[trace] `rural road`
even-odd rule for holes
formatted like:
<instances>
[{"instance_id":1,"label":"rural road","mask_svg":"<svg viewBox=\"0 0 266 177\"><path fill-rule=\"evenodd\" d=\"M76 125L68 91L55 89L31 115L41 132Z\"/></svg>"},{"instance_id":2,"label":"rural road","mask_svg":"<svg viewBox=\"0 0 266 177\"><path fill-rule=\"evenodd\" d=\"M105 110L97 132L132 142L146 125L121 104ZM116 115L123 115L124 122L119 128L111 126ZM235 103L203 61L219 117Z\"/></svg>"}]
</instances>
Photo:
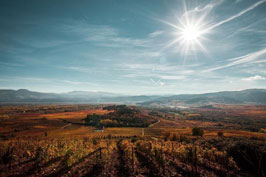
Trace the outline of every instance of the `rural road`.
<instances>
[{"instance_id":1,"label":"rural road","mask_svg":"<svg viewBox=\"0 0 266 177\"><path fill-rule=\"evenodd\" d=\"M152 127L160 122L160 120L158 120L158 121L150 125L149 124L149 128L153 128Z\"/></svg>"}]
</instances>

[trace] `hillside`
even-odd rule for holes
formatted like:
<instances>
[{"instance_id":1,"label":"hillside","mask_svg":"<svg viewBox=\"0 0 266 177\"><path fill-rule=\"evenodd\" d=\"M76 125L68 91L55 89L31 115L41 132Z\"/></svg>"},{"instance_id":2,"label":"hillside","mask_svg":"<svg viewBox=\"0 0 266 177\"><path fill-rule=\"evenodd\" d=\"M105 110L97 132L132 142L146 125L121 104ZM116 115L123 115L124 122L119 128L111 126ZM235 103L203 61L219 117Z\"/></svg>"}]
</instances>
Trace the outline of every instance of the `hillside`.
<instances>
[{"instance_id":1,"label":"hillside","mask_svg":"<svg viewBox=\"0 0 266 177\"><path fill-rule=\"evenodd\" d=\"M153 100L160 97L161 96L148 96L144 95L136 96L130 96L113 93L105 92L97 92L79 91L75 91L64 93L48 93L36 92L24 89L20 89L18 90L0 90L0 103L5 104L13 104L20 103L18 104L29 103L129 103L127 104L149 101Z\"/></svg>"},{"instance_id":2,"label":"hillside","mask_svg":"<svg viewBox=\"0 0 266 177\"><path fill-rule=\"evenodd\" d=\"M171 106L180 105L197 105L218 104L266 104L266 89L247 89L249 90L235 91L228 91L211 93L199 94L187 94L171 96L167 97L163 97L152 101L141 103L142 106L159 105L173 105Z\"/></svg>"},{"instance_id":3,"label":"hillside","mask_svg":"<svg viewBox=\"0 0 266 177\"><path fill-rule=\"evenodd\" d=\"M266 89L251 89L239 91L227 91L211 93L199 94L187 94L168 96L153 95L153 96L144 95L132 96L118 94L114 93L104 92L92 92L76 91L65 93L57 94L59 93L49 93L35 92L24 89L18 90L0 90L0 103L4 104L13 103L11 104L20 103L119 103L130 104L139 103L143 106L158 105L166 105L170 106L183 105L196 105L219 104L266 104Z\"/></svg>"}]
</instances>

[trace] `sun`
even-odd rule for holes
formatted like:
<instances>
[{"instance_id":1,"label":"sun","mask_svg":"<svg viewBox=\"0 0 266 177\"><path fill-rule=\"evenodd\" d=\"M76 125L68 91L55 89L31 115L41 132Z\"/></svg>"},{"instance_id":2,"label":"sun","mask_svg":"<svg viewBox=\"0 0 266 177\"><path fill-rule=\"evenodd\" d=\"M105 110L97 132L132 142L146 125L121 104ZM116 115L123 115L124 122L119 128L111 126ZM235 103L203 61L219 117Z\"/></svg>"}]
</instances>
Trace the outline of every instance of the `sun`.
<instances>
[{"instance_id":1,"label":"sun","mask_svg":"<svg viewBox=\"0 0 266 177\"><path fill-rule=\"evenodd\" d=\"M196 41L194 40L199 40L199 39L201 36L201 32L199 28L195 25L188 25L184 27L181 31L181 35L184 41L191 42Z\"/></svg>"},{"instance_id":2,"label":"sun","mask_svg":"<svg viewBox=\"0 0 266 177\"><path fill-rule=\"evenodd\" d=\"M180 48L185 55L186 55L192 52L201 51L206 51L202 43L205 38L204 37L207 31L202 22L200 21L195 21L189 18L188 17L185 21L181 21L179 25L176 29L175 27L175 43L179 43L178 48Z\"/></svg>"},{"instance_id":3,"label":"sun","mask_svg":"<svg viewBox=\"0 0 266 177\"><path fill-rule=\"evenodd\" d=\"M208 52L205 48L203 44L206 39L206 35L211 32L208 23L206 23L205 19L206 15L201 15L203 16L198 15L194 15L186 11L185 13L179 16L176 16L177 18L174 23L168 21L162 20L160 21L170 26L172 29L170 33L172 36L171 40L168 44L163 47L163 50L168 48L170 47L174 47L178 53L180 50L180 54L184 54L184 56L187 56L193 54L193 56L196 56L199 51L208 54Z\"/></svg>"}]
</instances>

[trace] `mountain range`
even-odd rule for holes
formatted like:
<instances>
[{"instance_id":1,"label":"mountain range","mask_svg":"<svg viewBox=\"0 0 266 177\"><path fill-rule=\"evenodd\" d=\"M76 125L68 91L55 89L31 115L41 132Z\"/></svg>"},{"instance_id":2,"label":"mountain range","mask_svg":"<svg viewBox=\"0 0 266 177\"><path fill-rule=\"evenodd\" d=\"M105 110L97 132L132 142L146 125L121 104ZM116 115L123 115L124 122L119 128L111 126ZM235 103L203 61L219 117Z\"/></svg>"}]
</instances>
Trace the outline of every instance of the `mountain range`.
<instances>
[{"instance_id":1,"label":"mountain range","mask_svg":"<svg viewBox=\"0 0 266 177\"><path fill-rule=\"evenodd\" d=\"M183 105L193 105L222 104L266 104L266 89L251 89L239 91L227 91L210 93L198 94L186 94L166 96L164 95L151 95L153 96L144 95L132 96L113 93L105 92L74 91L66 93L46 93L31 91L24 89L17 90L0 90L0 104L10 104L33 103L110 103L129 104L133 104L137 103L143 106L162 105L170 106Z\"/></svg>"},{"instance_id":2,"label":"mountain range","mask_svg":"<svg viewBox=\"0 0 266 177\"><path fill-rule=\"evenodd\" d=\"M152 101L149 101L141 103L142 106L161 105L175 106L182 105L199 105L220 104L266 104L266 89L246 89L248 90L236 91L226 91L210 93L198 94L187 94L175 95L167 97L162 97Z\"/></svg>"},{"instance_id":3,"label":"mountain range","mask_svg":"<svg viewBox=\"0 0 266 177\"><path fill-rule=\"evenodd\" d=\"M7 103L7 104L11 103L14 104L19 103L17 104L24 103L137 103L141 102L150 101L156 98L158 98L161 96L145 96L147 95L139 96L131 96L113 93L105 92L78 91L74 91L65 93L46 93L31 91L24 89L20 89L18 90L0 90L0 103L3 104Z\"/></svg>"}]
</instances>

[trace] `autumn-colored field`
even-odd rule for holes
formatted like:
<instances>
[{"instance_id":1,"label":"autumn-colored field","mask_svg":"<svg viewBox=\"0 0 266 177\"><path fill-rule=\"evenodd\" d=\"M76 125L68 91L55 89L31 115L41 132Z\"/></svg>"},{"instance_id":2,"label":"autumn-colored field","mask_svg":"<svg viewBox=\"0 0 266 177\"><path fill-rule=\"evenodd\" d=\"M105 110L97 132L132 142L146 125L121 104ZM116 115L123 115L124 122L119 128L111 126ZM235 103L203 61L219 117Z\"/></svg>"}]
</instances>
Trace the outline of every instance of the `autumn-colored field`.
<instances>
[{"instance_id":1,"label":"autumn-colored field","mask_svg":"<svg viewBox=\"0 0 266 177\"><path fill-rule=\"evenodd\" d=\"M219 121L214 122L212 121L207 121L197 120L201 113L190 112L186 111L177 113L171 111L168 116L165 112L163 113L159 112L154 115L149 113L152 112L146 109L140 109L142 113L138 113L136 117L141 119L141 116L152 117L158 121L148 127L139 128L135 127L105 127L104 132L96 132L94 127L82 125L85 122L81 121L88 115L96 114L97 115L104 115L112 112L112 110L102 109L102 106L97 106L83 105L79 107L74 105L61 106L57 105L53 105L49 106L15 106L1 107L2 115L9 115L1 119L0 128L0 133L2 137L13 138L17 137L32 136L34 137L39 136L59 137L70 136L83 136L106 135L110 134L114 135L137 136L146 136L161 137L166 132L181 134L191 136L193 127L201 127L205 130L204 137L217 136L217 132L223 132L224 136L254 137L265 138L263 131L259 132L251 132L246 130L242 130L240 125L231 123L227 123ZM230 112L234 111L234 115L239 110L247 110L240 113L245 115L247 111L252 109L252 114L261 115L265 107L259 106L260 107L252 106L239 106L215 105L215 106L220 114L221 110ZM215 112L216 109L200 109L203 111ZM41 110L50 110L44 114ZM163 114L163 118L158 116ZM5 118L9 116L11 118Z\"/></svg>"},{"instance_id":2,"label":"autumn-colored field","mask_svg":"<svg viewBox=\"0 0 266 177\"><path fill-rule=\"evenodd\" d=\"M197 126L202 127L213 126L217 126L218 123L211 122L207 122L191 120L184 120L186 119L180 120L172 120L160 119L160 122L159 122L152 127L157 128L161 128L165 127L166 128L171 127L180 128L193 127Z\"/></svg>"},{"instance_id":3,"label":"autumn-colored field","mask_svg":"<svg viewBox=\"0 0 266 177\"><path fill-rule=\"evenodd\" d=\"M86 110L80 111L66 112L54 113L44 114L32 113L18 114L18 118L19 117L23 119L43 118L52 119L60 119L58 118L67 119L81 119L85 118L88 114L97 114L101 115L111 112L106 110L100 109L96 109L94 110Z\"/></svg>"},{"instance_id":4,"label":"autumn-colored field","mask_svg":"<svg viewBox=\"0 0 266 177\"><path fill-rule=\"evenodd\" d=\"M216 111L226 112L227 116L232 116L237 115L246 117L250 117L256 119L266 119L266 106L264 105L259 106L253 105L215 105L212 107L216 109L210 109L202 108L199 110L204 111Z\"/></svg>"},{"instance_id":5,"label":"autumn-colored field","mask_svg":"<svg viewBox=\"0 0 266 177\"><path fill-rule=\"evenodd\" d=\"M100 127L89 126L82 120L90 115L102 115L101 119L110 113L115 113L107 119L121 115L121 120L125 114L119 114L110 109L105 109L101 106L83 105L79 107L75 105L59 106L53 105L49 106L9 106L7 110L1 106L0 127L0 176L97 176L101 177L106 176L159 176L236 176L265 174L260 168L247 168L241 162L251 162L261 166L266 162L245 155L245 160L241 159L243 153L250 152L256 154L256 158L261 158L266 151L265 147L266 135L263 131L253 132L246 130L238 123L230 122L237 119L232 119L228 122L228 116L225 121L218 119L227 111L236 116L238 111L245 108L238 107L236 112L232 107L226 106L217 110L213 109L208 110L202 109L198 113L194 110L177 111L154 110L132 107L122 107L125 111L135 110L132 115L134 119L156 120L144 127ZM201 111L207 111L209 116L218 115L216 119L201 120L203 115ZM201 135L193 134L194 127L198 127L205 132ZM260 108L254 110L252 114L260 116L264 110ZM239 154L239 146L246 148ZM131 114L126 114L126 118L132 120ZM242 114L246 114L244 110Z\"/></svg>"}]
</instances>

